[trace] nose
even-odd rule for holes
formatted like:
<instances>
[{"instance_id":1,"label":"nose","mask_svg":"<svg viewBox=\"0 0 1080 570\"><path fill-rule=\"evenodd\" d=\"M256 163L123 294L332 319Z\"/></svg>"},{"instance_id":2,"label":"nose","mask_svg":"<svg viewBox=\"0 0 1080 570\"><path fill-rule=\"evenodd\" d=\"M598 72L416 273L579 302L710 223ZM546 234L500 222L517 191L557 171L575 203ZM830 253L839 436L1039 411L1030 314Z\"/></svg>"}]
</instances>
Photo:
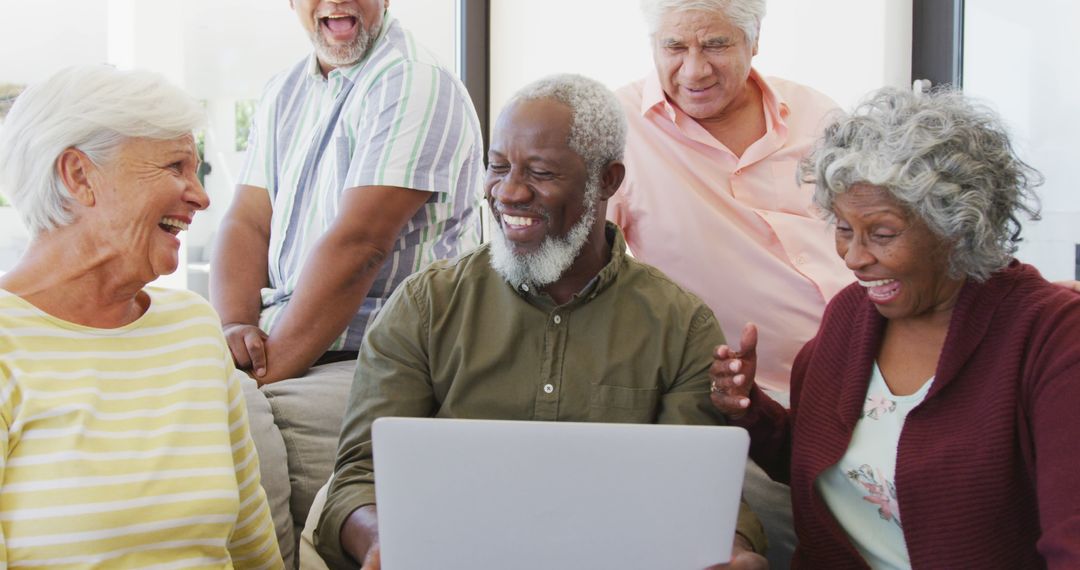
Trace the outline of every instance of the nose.
<instances>
[{"instance_id":1,"label":"nose","mask_svg":"<svg viewBox=\"0 0 1080 570\"><path fill-rule=\"evenodd\" d=\"M862 269L876 262L875 258L863 242L862 238L854 237L841 244L842 243L838 243L838 252L843 259L846 265L850 270L855 271Z\"/></svg>"},{"instance_id":2,"label":"nose","mask_svg":"<svg viewBox=\"0 0 1080 570\"><path fill-rule=\"evenodd\" d=\"M490 185L489 196L491 201L506 205L518 205L528 203L533 198L533 192L528 186L522 178L521 169L511 167L509 172L500 179L493 180Z\"/></svg>"},{"instance_id":3,"label":"nose","mask_svg":"<svg viewBox=\"0 0 1080 570\"><path fill-rule=\"evenodd\" d=\"M693 81L708 77L712 72L712 67L708 60L700 50L692 49L688 49L680 67L680 74L684 79Z\"/></svg>"},{"instance_id":4,"label":"nose","mask_svg":"<svg viewBox=\"0 0 1080 570\"><path fill-rule=\"evenodd\" d=\"M191 177L190 181L185 192L184 199L194 210L199 211L204 210L210 206L210 199L203 186L196 177Z\"/></svg>"}]
</instances>

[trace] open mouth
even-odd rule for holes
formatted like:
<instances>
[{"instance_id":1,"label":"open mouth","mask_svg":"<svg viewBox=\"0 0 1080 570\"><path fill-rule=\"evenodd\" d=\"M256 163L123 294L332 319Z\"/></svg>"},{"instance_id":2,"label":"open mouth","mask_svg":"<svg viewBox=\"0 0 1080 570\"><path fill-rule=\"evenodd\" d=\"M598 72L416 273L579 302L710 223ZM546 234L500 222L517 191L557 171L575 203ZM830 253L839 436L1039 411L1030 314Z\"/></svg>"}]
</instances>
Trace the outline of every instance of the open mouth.
<instances>
[{"instance_id":1,"label":"open mouth","mask_svg":"<svg viewBox=\"0 0 1080 570\"><path fill-rule=\"evenodd\" d=\"M874 303L886 303L896 297L899 292L901 287L901 283L894 279L885 279L866 281L859 279L858 283L867 289L868 296Z\"/></svg>"},{"instance_id":2,"label":"open mouth","mask_svg":"<svg viewBox=\"0 0 1080 570\"><path fill-rule=\"evenodd\" d=\"M174 236L178 235L180 231L184 231L188 230L189 224L180 219L168 217L163 217L161 221L158 225L164 231Z\"/></svg>"},{"instance_id":3,"label":"open mouth","mask_svg":"<svg viewBox=\"0 0 1080 570\"><path fill-rule=\"evenodd\" d=\"M540 215L535 216L515 215L498 211L497 220L504 236L513 243L527 243L542 240L546 232L546 216Z\"/></svg>"},{"instance_id":4,"label":"open mouth","mask_svg":"<svg viewBox=\"0 0 1080 570\"><path fill-rule=\"evenodd\" d=\"M353 16L343 15L333 15L327 17L319 18L319 24L331 38L335 39L346 40L352 37L358 24L357 18Z\"/></svg>"}]
</instances>

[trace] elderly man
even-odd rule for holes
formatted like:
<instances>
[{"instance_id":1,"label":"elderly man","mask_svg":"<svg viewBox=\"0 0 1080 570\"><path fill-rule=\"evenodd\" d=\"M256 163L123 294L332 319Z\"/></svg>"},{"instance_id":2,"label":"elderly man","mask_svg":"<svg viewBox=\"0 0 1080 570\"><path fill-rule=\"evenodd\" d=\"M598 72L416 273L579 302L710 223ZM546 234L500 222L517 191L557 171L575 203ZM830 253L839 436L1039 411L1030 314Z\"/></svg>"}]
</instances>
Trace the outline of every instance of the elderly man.
<instances>
[{"instance_id":1,"label":"elderly man","mask_svg":"<svg viewBox=\"0 0 1080 570\"><path fill-rule=\"evenodd\" d=\"M723 336L709 308L654 269L628 257L620 230L602 219L605 206L622 181L625 121L611 91L581 76L563 75L540 80L519 92L499 117L493 133L485 192L498 228L493 242L451 262L438 262L406 281L388 303L362 345L348 415L343 427L336 471L315 537L320 552L332 568L364 561L365 568L378 568L378 539L370 431L372 421L381 416L420 416L577 421L712 424L718 419L708 400L708 368L713 344ZM754 515L744 508L736 541L736 567L762 567L766 560L750 551L763 548L764 537Z\"/></svg>"},{"instance_id":2,"label":"elderly man","mask_svg":"<svg viewBox=\"0 0 1080 570\"><path fill-rule=\"evenodd\" d=\"M811 210L812 188L796 183L796 165L820 134L825 116L837 106L820 92L785 80L762 77L750 64L758 48L758 34L766 0L644 0L643 7L650 28L656 72L616 92L629 118L625 181L609 205L608 216L622 227L635 256L658 267L709 304L726 332L740 331L748 320L756 324L760 335L757 383L785 401L792 361L800 348L817 330L826 302L853 278L836 255L828 225ZM747 500L762 517L770 537L770 561L777 567L786 567L794 544L787 487L774 484L753 466L746 486Z\"/></svg>"},{"instance_id":3,"label":"elderly man","mask_svg":"<svg viewBox=\"0 0 1080 570\"><path fill-rule=\"evenodd\" d=\"M294 522L302 525L314 494L330 473L357 349L369 323L402 279L434 259L454 256L479 243L478 216L474 215L482 173L482 145L477 117L462 83L436 62L386 10L389 0L289 0L312 42L314 53L270 81L254 120L248 157L234 200L223 222L212 266L212 300L221 317L234 360L264 387L260 392L252 381L245 394L279 537L287 557L294 549Z\"/></svg>"}]
</instances>

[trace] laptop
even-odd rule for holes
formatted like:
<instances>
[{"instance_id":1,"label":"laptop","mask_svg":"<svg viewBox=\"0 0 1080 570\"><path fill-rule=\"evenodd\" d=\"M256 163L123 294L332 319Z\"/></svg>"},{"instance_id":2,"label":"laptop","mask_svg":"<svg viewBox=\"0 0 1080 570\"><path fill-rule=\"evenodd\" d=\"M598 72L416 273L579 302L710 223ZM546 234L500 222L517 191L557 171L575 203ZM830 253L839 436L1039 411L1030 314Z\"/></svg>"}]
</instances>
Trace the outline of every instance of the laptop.
<instances>
[{"instance_id":1,"label":"laptop","mask_svg":"<svg viewBox=\"0 0 1080 570\"><path fill-rule=\"evenodd\" d=\"M698 570L730 560L749 440L744 429L727 427L402 418L380 418L372 425L382 567L387 570L470 570L631 569Z\"/></svg>"}]
</instances>

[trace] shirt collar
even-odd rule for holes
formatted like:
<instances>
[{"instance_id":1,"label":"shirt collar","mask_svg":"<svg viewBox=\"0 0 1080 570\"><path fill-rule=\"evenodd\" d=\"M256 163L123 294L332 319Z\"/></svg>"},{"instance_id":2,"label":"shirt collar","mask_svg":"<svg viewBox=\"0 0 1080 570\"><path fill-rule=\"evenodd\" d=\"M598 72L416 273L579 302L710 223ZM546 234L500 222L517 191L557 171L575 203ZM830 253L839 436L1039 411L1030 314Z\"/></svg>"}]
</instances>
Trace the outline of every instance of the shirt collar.
<instances>
[{"instance_id":1,"label":"shirt collar","mask_svg":"<svg viewBox=\"0 0 1080 570\"><path fill-rule=\"evenodd\" d=\"M749 76L761 89L769 131L775 126L786 125L784 120L790 112L788 104L782 97L759 73L756 69L751 68ZM668 101L661 85L657 71L647 75L643 87L640 113L644 116L655 107L670 120L674 123L676 119L677 113L681 113Z\"/></svg>"},{"instance_id":2,"label":"shirt collar","mask_svg":"<svg viewBox=\"0 0 1080 570\"><path fill-rule=\"evenodd\" d=\"M382 47L384 43L384 39L389 33L391 29L398 25L396 20L388 11L384 11L382 22L379 32L371 44L364 57L353 65L335 68L324 78L321 72L316 55L313 51L309 57L307 68L309 76L318 81L326 81L339 74L351 82L355 81L367 63L371 58L372 54Z\"/></svg>"},{"instance_id":3,"label":"shirt collar","mask_svg":"<svg viewBox=\"0 0 1080 570\"><path fill-rule=\"evenodd\" d=\"M614 223L607 221L605 227L605 235L607 240L611 245L611 257L609 261L593 279L564 306L573 307L588 302L609 287L616 279L620 269L626 261L626 242L620 228ZM531 285L531 284L520 283L509 283L517 293L529 299L546 305L552 303L551 299Z\"/></svg>"}]
</instances>

